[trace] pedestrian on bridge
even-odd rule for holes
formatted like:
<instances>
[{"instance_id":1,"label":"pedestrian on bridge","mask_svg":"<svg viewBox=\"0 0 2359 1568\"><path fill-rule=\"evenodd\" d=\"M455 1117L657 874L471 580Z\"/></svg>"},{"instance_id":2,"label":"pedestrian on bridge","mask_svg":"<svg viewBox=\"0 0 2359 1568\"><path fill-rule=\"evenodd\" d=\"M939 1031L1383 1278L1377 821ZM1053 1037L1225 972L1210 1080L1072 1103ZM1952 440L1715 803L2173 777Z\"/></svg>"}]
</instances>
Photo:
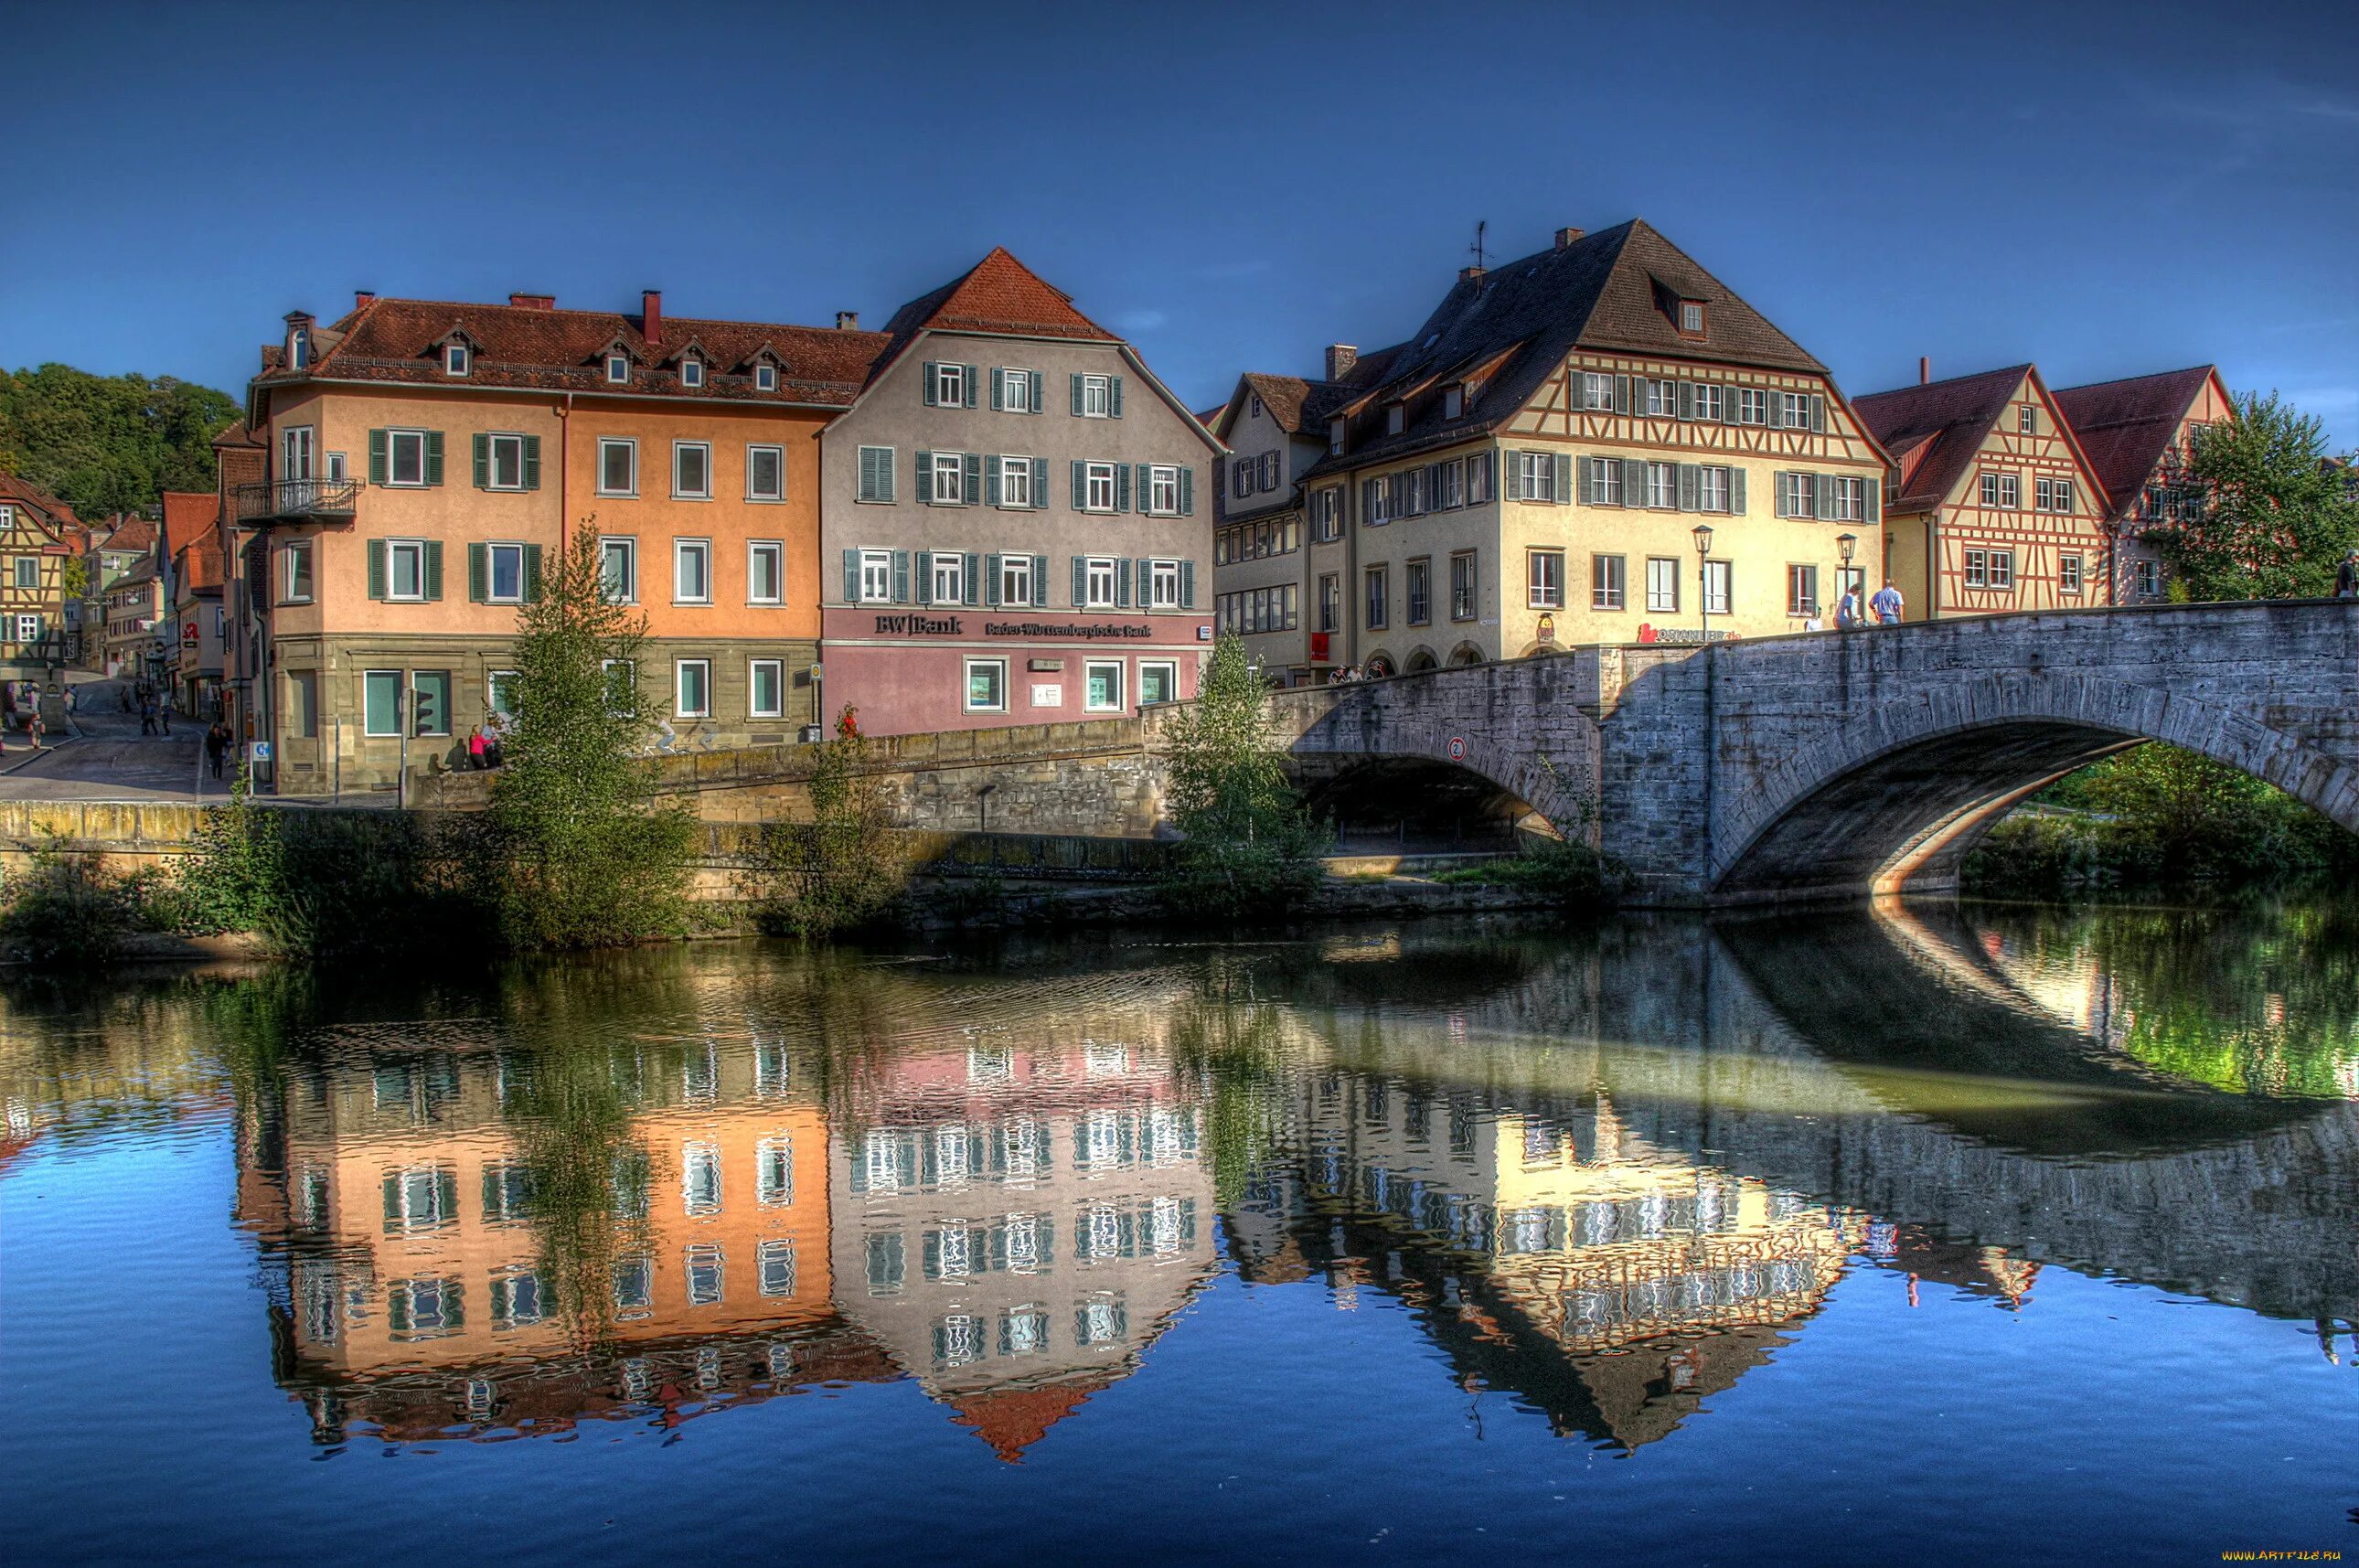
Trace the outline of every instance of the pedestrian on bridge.
<instances>
[{"instance_id":1,"label":"pedestrian on bridge","mask_svg":"<svg viewBox=\"0 0 2359 1568\"><path fill-rule=\"evenodd\" d=\"M153 697L142 693L139 709L142 735L153 735L157 734L157 709Z\"/></svg>"},{"instance_id":2,"label":"pedestrian on bridge","mask_svg":"<svg viewBox=\"0 0 2359 1568\"><path fill-rule=\"evenodd\" d=\"M1887 575L1882 586L1870 601L1869 607L1877 624L1883 626L1897 626L1901 624L1905 605L1904 597L1892 580Z\"/></svg>"},{"instance_id":3,"label":"pedestrian on bridge","mask_svg":"<svg viewBox=\"0 0 2359 1568\"><path fill-rule=\"evenodd\" d=\"M2338 568L2333 595L2338 599L2359 597L2359 548L2349 551Z\"/></svg>"},{"instance_id":4,"label":"pedestrian on bridge","mask_svg":"<svg viewBox=\"0 0 2359 1568\"><path fill-rule=\"evenodd\" d=\"M1858 586L1847 584L1837 602L1835 616L1838 630L1858 629L1864 623L1864 615Z\"/></svg>"}]
</instances>

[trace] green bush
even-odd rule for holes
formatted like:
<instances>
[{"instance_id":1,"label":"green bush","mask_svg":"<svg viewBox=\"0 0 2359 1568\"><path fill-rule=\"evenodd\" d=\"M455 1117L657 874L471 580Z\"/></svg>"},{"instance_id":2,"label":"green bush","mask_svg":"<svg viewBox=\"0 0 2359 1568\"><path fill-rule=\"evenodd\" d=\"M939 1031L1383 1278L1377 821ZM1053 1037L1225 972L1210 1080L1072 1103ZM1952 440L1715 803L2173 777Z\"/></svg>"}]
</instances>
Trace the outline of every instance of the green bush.
<instances>
[{"instance_id":1,"label":"green bush","mask_svg":"<svg viewBox=\"0 0 2359 1568\"><path fill-rule=\"evenodd\" d=\"M118 952L125 938L142 925L137 883L106 877L100 856L68 851L54 833L31 854L27 870L12 879L0 909L0 945L9 955L44 965L78 967L103 963Z\"/></svg>"},{"instance_id":2,"label":"green bush","mask_svg":"<svg viewBox=\"0 0 2359 1568\"><path fill-rule=\"evenodd\" d=\"M1438 874L1434 879L1447 884L1510 887L1529 890L1556 907L1573 912L1601 911L1612 908L1623 894L1625 878L1618 865L1582 840L1527 837L1522 852L1514 857L1456 868Z\"/></svg>"},{"instance_id":3,"label":"green bush","mask_svg":"<svg viewBox=\"0 0 2359 1568\"><path fill-rule=\"evenodd\" d=\"M1165 737L1171 779L1168 798L1175 822L1184 835L1160 884L1164 898L1177 912L1198 918L1270 917L1297 907L1317 887L1324 873L1321 859L1332 839L1323 824L1312 822L1286 777L1282 755L1266 735L1266 685L1236 637L1221 637L1201 680L1198 698L1176 715Z\"/></svg>"},{"instance_id":4,"label":"green bush","mask_svg":"<svg viewBox=\"0 0 2359 1568\"><path fill-rule=\"evenodd\" d=\"M883 917L907 887L908 871L890 839L888 806L875 780L866 772L867 742L858 732L855 710L847 704L837 722L835 737L820 746L809 789L814 819L808 822L766 822L758 834L745 876L758 924L768 932L806 937L824 936L874 923Z\"/></svg>"}]
</instances>

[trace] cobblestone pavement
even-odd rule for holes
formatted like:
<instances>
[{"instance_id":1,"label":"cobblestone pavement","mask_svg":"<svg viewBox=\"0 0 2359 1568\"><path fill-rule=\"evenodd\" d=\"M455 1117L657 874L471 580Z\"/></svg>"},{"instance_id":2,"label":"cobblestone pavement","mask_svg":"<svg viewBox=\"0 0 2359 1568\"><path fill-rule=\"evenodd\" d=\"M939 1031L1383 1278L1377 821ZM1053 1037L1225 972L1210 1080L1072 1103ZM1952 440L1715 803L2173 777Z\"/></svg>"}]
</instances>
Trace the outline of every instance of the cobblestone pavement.
<instances>
[{"instance_id":1,"label":"cobblestone pavement","mask_svg":"<svg viewBox=\"0 0 2359 1568\"><path fill-rule=\"evenodd\" d=\"M138 714L121 712L119 681L92 681L77 685L78 710L72 719L81 735L45 747L38 758L31 758L20 735L9 735L0 758L0 800L93 800L226 799L229 780L200 778L203 724L176 714L171 735L141 735Z\"/></svg>"}]
</instances>

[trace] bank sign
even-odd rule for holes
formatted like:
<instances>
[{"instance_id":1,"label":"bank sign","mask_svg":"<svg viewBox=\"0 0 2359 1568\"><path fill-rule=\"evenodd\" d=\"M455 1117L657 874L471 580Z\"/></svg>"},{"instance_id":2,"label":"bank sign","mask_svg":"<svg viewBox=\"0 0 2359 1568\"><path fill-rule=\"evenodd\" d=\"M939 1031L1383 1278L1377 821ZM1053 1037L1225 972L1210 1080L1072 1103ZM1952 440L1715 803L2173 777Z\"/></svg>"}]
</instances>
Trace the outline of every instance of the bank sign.
<instances>
[{"instance_id":1,"label":"bank sign","mask_svg":"<svg viewBox=\"0 0 2359 1568\"><path fill-rule=\"evenodd\" d=\"M1147 623L1011 621L983 619L979 636L1062 640L1101 640L1149 639L1155 636L1154 627ZM874 634L879 637L960 637L979 635L968 629L965 615L875 615Z\"/></svg>"}]
</instances>

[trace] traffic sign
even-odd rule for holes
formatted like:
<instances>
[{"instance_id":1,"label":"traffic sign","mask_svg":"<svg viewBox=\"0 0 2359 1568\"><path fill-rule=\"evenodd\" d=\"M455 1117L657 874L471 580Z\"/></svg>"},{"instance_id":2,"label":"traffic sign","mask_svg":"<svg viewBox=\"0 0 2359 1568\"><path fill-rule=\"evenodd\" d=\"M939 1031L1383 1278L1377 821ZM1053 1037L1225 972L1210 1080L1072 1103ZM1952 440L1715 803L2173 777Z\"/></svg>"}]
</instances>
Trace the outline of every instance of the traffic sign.
<instances>
[{"instance_id":1,"label":"traffic sign","mask_svg":"<svg viewBox=\"0 0 2359 1568\"><path fill-rule=\"evenodd\" d=\"M1462 761L1466 755L1466 743L1462 737L1453 736L1449 740L1447 749L1450 759L1453 761Z\"/></svg>"}]
</instances>

